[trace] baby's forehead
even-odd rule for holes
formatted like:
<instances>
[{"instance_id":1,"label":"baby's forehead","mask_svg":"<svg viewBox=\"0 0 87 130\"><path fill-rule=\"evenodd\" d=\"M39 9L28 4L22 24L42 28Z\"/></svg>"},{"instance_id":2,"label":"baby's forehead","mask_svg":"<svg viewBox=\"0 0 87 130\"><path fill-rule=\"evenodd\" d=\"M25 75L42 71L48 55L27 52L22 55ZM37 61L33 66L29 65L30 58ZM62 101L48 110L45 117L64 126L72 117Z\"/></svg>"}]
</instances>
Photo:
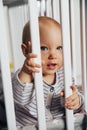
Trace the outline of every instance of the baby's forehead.
<instances>
[{"instance_id":1,"label":"baby's forehead","mask_svg":"<svg viewBox=\"0 0 87 130\"><path fill-rule=\"evenodd\" d=\"M39 23L40 27L45 26L55 26L60 27L60 24L56 21L53 19L49 17L39 17Z\"/></svg>"},{"instance_id":2,"label":"baby's forehead","mask_svg":"<svg viewBox=\"0 0 87 130\"><path fill-rule=\"evenodd\" d=\"M51 18L47 17L40 17L39 20L39 26L40 34L46 33L45 32L50 34L51 33L58 33L58 35L61 31L61 27L60 24Z\"/></svg>"}]
</instances>

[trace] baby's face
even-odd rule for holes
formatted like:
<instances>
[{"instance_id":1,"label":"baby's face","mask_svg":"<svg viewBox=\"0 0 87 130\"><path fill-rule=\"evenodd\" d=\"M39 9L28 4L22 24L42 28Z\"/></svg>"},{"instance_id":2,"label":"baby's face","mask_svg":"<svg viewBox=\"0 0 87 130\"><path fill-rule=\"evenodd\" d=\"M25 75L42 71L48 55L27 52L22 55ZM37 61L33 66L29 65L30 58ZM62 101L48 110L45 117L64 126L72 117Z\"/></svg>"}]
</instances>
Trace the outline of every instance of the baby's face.
<instances>
[{"instance_id":1,"label":"baby's face","mask_svg":"<svg viewBox=\"0 0 87 130\"><path fill-rule=\"evenodd\" d=\"M62 44L61 35L61 31L59 27L58 28L56 27L51 28L47 27L49 28L44 28L44 31L42 31L40 36L41 50L41 52L42 64L43 62L42 67L43 74L49 75L50 74L54 74L57 70L61 68L63 64L62 51Z\"/></svg>"}]
</instances>

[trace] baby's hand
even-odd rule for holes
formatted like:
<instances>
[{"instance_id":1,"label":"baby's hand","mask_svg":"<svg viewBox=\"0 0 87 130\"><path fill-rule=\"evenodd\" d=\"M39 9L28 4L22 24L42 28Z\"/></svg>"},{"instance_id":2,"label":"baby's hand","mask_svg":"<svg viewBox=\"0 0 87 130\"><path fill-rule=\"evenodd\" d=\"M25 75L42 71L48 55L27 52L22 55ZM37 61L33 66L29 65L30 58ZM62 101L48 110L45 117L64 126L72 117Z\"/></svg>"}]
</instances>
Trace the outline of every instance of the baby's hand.
<instances>
[{"instance_id":1,"label":"baby's hand","mask_svg":"<svg viewBox=\"0 0 87 130\"><path fill-rule=\"evenodd\" d=\"M23 66L22 69L23 72L30 75L31 74L37 72L38 74L39 70L38 68L42 67L38 64L34 63L34 58L37 58L37 55L32 53L32 45L30 41L26 44L26 47L24 44L25 50L24 54L26 58ZM23 45L23 44L22 43L22 45ZM22 50L23 50L23 49L22 48Z\"/></svg>"},{"instance_id":2,"label":"baby's hand","mask_svg":"<svg viewBox=\"0 0 87 130\"><path fill-rule=\"evenodd\" d=\"M65 107L69 109L74 110L77 108L78 108L78 107L80 104L80 98L77 92L76 86L73 85L71 88L72 90L72 95L65 99Z\"/></svg>"},{"instance_id":3,"label":"baby's hand","mask_svg":"<svg viewBox=\"0 0 87 130\"><path fill-rule=\"evenodd\" d=\"M40 66L41 65L34 63L33 58L36 58L38 56L36 54L30 53L26 56L26 58L24 64L19 74L18 73L19 80L23 83L31 83L33 81L33 77L32 73L33 73L37 72L38 74Z\"/></svg>"},{"instance_id":4,"label":"baby's hand","mask_svg":"<svg viewBox=\"0 0 87 130\"><path fill-rule=\"evenodd\" d=\"M38 73L39 71L39 67L40 69L41 65L37 64L34 62L34 58L37 58L37 55L32 53L31 44L31 42L29 42L25 45L26 44L22 44L22 49L23 53L26 58L25 60L22 68L18 75L19 79L22 83L31 83L33 81L33 77L32 73Z\"/></svg>"},{"instance_id":5,"label":"baby's hand","mask_svg":"<svg viewBox=\"0 0 87 130\"><path fill-rule=\"evenodd\" d=\"M32 59L37 58L37 55L32 53L29 53L26 58L26 59L22 68L22 71L28 74L37 73L39 72L39 68L42 67L38 64L34 63L34 60Z\"/></svg>"}]
</instances>

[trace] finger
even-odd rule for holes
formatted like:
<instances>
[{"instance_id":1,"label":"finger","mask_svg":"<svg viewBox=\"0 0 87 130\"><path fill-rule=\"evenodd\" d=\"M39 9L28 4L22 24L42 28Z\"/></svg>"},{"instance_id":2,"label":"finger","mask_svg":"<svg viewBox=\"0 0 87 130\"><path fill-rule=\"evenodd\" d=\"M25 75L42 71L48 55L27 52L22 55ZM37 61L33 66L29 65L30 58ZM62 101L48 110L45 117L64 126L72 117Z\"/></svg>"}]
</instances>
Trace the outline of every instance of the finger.
<instances>
[{"instance_id":1,"label":"finger","mask_svg":"<svg viewBox=\"0 0 87 130\"><path fill-rule=\"evenodd\" d=\"M62 92L64 91L60 92L60 96L63 97L64 96L64 92Z\"/></svg>"},{"instance_id":2,"label":"finger","mask_svg":"<svg viewBox=\"0 0 87 130\"><path fill-rule=\"evenodd\" d=\"M32 45L30 41L28 41L28 47L30 47Z\"/></svg>"},{"instance_id":3,"label":"finger","mask_svg":"<svg viewBox=\"0 0 87 130\"><path fill-rule=\"evenodd\" d=\"M35 72L39 72L40 65L39 64L35 64L32 60L32 62L28 61L25 61L23 68L26 68L24 69L30 73Z\"/></svg>"},{"instance_id":4,"label":"finger","mask_svg":"<svg viewBox=\"0 0 87 130\"><path fill-rule=\"evenodd\" d=\"M34 73L39 73L40 71L40 70L32 67L28 67L29 72Z\"/></svg>"},{"instance_id":5,"label":"finger","mask_svg":"<svg viewBox=\"0 0 87 130\"><path fill-rule=\"evenodd\" d=\"M32 58L37 58L37 55L33 53L28 53L27 58L29 60Z\"/></svg>"},{"instance_id":6,"label":"finger","mask_svg":"<svg viewBox=\"0 0 87 130\"><path fill-rule=\"evenodd\" d=\"M27 43L28 53L31 53L32 51L32 45L30 41Z\"/></svg>"},{"instance_id":7,"label":"finger","mask_svg":"<svg viewBox=\"0 0 87 130\"><path fill-rule=\"evenodd\" d=\"M78 94L77 91L77 89L75 85L74 85L71 87L72 91L72 95L71 95L68 97L66 99L67 102L71 100L74 100Z\"/></svg>"},{"instance_id":8,"label":"finger","mask_svg":"<svg viewBox=\"0 0 87 130\"><path fill-rule=\"evenodd\" d=\"M23 67L28 68L28 67L32 67L33 69L36 68L40 68L42 66L39 64L34 63L33 59L29 59L27 58L24 63Z\"/></svg>"},{"instance_id":9,"label":"finger","mask_svg":"<svg viewBox=\"0 0 87 130\"><path fill-rule=\"evenodd\" d=\"M79 102L79 100L77 99L73 99L75 100L71 100L68 102L65 101L65 104L69 105L73 105Z\"/></svg>"},{"instance_id":10,"label":"finger","mask_svg":"<svg viewBox=\"0 0 87 130\"><path fill-rule=\"evenodd\" d=\"M25 65L22 69L22 71L28 74L37 73L39 73L39 70L26 65L26 67Z\"/></svg>"},{"instance_id":11,"label":"finger","mask_svg":"<svg viewBox=\"0 0 87 130\"><path fill-rule=\"evenodd\" d=\"M42 66L39 64L33 63L35 62L31 59L32 60L27 60L26 63L27 65L34 68L35 67L40 68Z\"/></svg>"},{"instance_id":12,"label":"finger","mask_svg":"<svg viewBox=\"0 0 87 130\"><path fill-rule=\"evenodd\" d=\"M74 100L72 100L69 102L65 102L65 107L66 107L70 108L74 106L76 109L76 106L79 106L80 102L79 97L78 99L78 95Z\"/></svg>"},{"instance_id":13,"label":"finger","mask_svg":"<svg viewBox=\"0 0 87 130\"><path fill-rule=\"evenodd\" d=\"M71 109L69 110L74 110L78 108L78 106L76 105L74 106L68 106L65 108Z\"/></svg>"},{"instance_id":14,"label":"finger","mask_svg":"<svg viewBox=\"0 0 87 130\"><path fill-rule=\"evenodd\" d=\"M72 92L76 92L77 90L76 86L74 85L71 86Z\"/></svg>"},{"instance_id":15,"label":"finger","mask_svg":"<svg viewBox=\"0 0 87 130\"><path fill-rule=\"evenodd\" d=\"M71 104L65 104L65 107L69 109L73 109L71 110L77 109L79 105L78 101L74 101L76 102L72 102Z\"/></svg>"},{"instance_id":16,"label":"finger","mask_svg":"<svg viewBox=\"0 0 87 130\"><path fill-rule=\"evenodd\" d=\"M73 93L73 94L65 99L65 102L68 103L74 100L76 100L77 97L78 99L78 94L77 93Z\"/></svg>"}]
</instances>

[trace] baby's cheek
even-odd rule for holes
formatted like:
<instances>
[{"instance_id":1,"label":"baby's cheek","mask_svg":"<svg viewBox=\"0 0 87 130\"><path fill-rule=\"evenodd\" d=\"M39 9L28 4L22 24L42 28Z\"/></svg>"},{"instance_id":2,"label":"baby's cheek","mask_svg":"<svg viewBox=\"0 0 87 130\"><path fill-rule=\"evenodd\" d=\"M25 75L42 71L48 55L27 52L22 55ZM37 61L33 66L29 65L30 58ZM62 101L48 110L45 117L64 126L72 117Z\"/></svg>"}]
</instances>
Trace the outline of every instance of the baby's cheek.
<instances>
[{"instance_id":1,"label":"baby's cheek","mask_svg":"<svg viewBox=\"0 0 87 130\"><path fill-rule=\"evenodd\" d=\"M63 64L63 57L62 56L60 61L62 66Z\"/></svg>"},{"instance_id":2,"label":"baby's cheek","mask_svg":"<svg viewBox=\"0 0 87 130\"><path fill-rule=\"evenodd\" d=\"M63 60L62 57L59 61L59 64L61 68L63 65Z\"/></svg>"},{"instance_id":3,"label":"baby's cheek","mask_svg":"<svg viewBox=\"0 0 87 130\"><path fill-rule=\"evenodd\" d=\"M45 60L40 61L42 62L42 66L46 65L45 64Z\"/></svg>"}]
</instances>

